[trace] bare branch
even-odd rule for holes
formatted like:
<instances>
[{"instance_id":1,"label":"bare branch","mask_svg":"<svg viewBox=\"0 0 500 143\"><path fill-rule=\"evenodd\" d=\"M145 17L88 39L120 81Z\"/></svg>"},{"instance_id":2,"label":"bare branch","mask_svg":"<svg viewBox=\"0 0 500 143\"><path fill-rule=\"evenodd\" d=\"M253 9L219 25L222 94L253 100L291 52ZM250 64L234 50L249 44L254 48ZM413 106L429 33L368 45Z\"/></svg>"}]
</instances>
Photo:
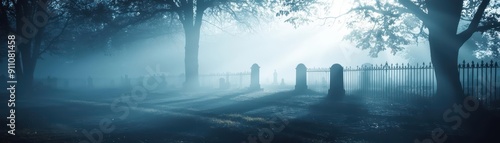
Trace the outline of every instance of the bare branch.
<instances>
[{"instance_id":1,"label":"bare branch","mask_svg":"<svg viewBox=\"0 0 500 143\"><path fill-rule=\"evenodd\" d=\"M466 30L458 34L459 38L463 40L469 39L472 35L473 33L478 31L478 27L481 20L484 14L486 8L490 2L490 0L483 0L479 6L476 13L475 14L470 24ZM488 27L484 27L482 29L486 28Z\"/></svg>"},{"instance_id":2,"label":"bare branch","mask_svg":"<svg viewBox=\"0 0 500 143\"><path fill-rule=\"evenodd\" d=\"M51 40L48 44L43 50L38 53L33 53L36 54L37 57L39 57L43 54L47 52L48 50L52 48L56 40L60 38L60 37L64 32L69 24L69 18L68 18L65 23L59 34L52 39Z\"/></svg>"},{"instance_id":3,"label":"bare branch","mask_svg":"<svg viewBox=\"0 0 500 143\"><path fill-rule=\"evenodd\" d=\"M414 3L409 0L399 0L399 3L403 5L403 6L407 8L408 12L409 11L417 17L426 24L428 18L427 17L427 13L426 13L418 6Z\"/></svg>"},{"instance_id":4,"label":"bare branch","mask_svg":"<svg viewBox=\"0 0 500 143\"><path fill-rule=\"evenodd\" d=\"M499 28L500 28L500 24L498 23L495 24L487 25L477 27L475 31L478 32L480 32L492 29Z\"/></svg>"}]
</instances>

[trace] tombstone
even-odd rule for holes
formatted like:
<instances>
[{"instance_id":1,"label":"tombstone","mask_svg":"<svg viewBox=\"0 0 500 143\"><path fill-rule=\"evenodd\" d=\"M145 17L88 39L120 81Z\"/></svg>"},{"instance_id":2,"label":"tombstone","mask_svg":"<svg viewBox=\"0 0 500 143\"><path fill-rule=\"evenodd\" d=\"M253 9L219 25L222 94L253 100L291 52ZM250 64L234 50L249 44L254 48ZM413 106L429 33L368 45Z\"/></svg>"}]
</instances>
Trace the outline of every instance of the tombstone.
<instances>
[{"instance_id":1,"label":"tombstone","mask_svg":"<svg viewBox=\"0 0 500 143\"><path fill-rule=\"evenodd\" d=\"M341 96L345 95L344 83L343 74L343 67L339 64L335 64L331 66L330 71L330 85L328 93L329 96Z\"/></svg>"},{"instance_id":2,"label":"tombstone","mask_svg":"<svg viewBox=\"0 0 500 143\"><path fill-rule=\"evenodd\" d=\"M296 68L296 81L295 90L298 91L302 91L307 90L307 69L305 65L301 63L302 64L298 64Z\"/></svg>"},{"instance_id":3,"label":"tombstone","mask_svg":"<svg viewBox=\"0 0 500 143\"><path fill-rule=\"evenodd\" d=\"M277 74L276 70L274 70L273 77L273 85L277 85L278 83L277 78Z\"/></svg>"},{"instance_id":4,"label":"tombstone","mask_svg":"<svg viewBox=\"0 0 500 143\"><path fill-rule=\"evenodd\" d=\"M227 84L225 79L224 78L220 78L219 81L219 89L227 89Z\"/></svg>"},{"instance_id":5,"label":"tombstone","mask_svg":"<svg viewBox=\"0 0 500 143\"><path fill-rule=\"evenodd\" d=\"M256 63L252 65L251 70L251 77L250 90L258 90L262 89L260 87L259 78L260 78L259 76L260 68Z\"/></svg>"},{"instance_id":6,"label":"tombstone","mask_svg":"<svg viewBox=\"0 0 500 143\"><path fill-rule=\"evenodd\" d=\"M89 88L93 88L93 79L89 76L87 79L87 87Z\"/></svg>"},{"instance_id":7,"label":"tombstone","mask_svg":"<svg viewBox=\"0 0 500 143\"><path fill-rule=\"evenodd\" d=\"M128 75L125 75L123 79L123 83L122 83L125 88L130 88L131 85L130 80L128 77Z\"/></svg>"},{"instance_id":8,"label":"tombstone","mask_svg":"<svg viewBox=\"0 0 500 143\"><path fill-rule=\"evenodd\" d=\"M0 79L1 83L0 81L0 85L3 89L7 88L8 84L5 82L8 80L6 76L7 75L2 75L4 74L0 75Z\"/></svg>"}]
</instances>

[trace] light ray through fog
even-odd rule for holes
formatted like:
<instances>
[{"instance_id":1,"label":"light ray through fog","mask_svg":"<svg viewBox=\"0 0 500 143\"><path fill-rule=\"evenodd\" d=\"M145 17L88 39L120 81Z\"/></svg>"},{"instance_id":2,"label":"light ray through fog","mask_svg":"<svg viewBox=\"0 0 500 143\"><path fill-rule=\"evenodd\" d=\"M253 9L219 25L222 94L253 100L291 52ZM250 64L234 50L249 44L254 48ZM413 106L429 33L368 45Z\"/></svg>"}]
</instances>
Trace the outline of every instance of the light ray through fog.
<instances>
[{"instance_id":1,"label":"light ray through fog","mask_svg":"<svg viewBox=\"0 0 500 143\"><path fill-rule=\"evenodd\" d=\"M390 54L388 50L381 52L378 58L373 59L367 56L369 52L358 49L347 41L343 41L343 37L350 31L342 21L342 17L334 20L317 20L312 23L294 28L290 23L283 23L283 19L279 19L263 26L255 26L261 28L252 33L240 32L234 32L230 33L205 31L200 40L199 63L200 74L210 73L233 72L249 71L251 64L258 63L261 67L261 80L272 79L272 74L276 69L279 74L279 79L284 78L287 83L294 84L295 68L299 63L304 63L308 67L328 67L335 63L339 63L346 66L356 66L367 62L382 63L386 61L401 63L407 61L403 58ZM183 58L184 52L184 44L182 38L155 38L155 39L140 41L130 44L116 55L111 57L95 56L84 58L74 63L64 64L64 67L50 68L53 61L59 59L51 57L40 62L40 66L47 66L36 74L42 77L55 73L52 69L57 69L60 76L70 76L76 70L87 73L85 76L103 77L125 75L140 75L146 66L153 66L158 64L169 73L179 76L184 70ZM348 1L329 1L332 7L325 16L337 16L344 13L351 7ZM206 29L212 29L209 24L205 24ZM88 68L80 68L85 64Z\"/></svg>"}]
</instances>

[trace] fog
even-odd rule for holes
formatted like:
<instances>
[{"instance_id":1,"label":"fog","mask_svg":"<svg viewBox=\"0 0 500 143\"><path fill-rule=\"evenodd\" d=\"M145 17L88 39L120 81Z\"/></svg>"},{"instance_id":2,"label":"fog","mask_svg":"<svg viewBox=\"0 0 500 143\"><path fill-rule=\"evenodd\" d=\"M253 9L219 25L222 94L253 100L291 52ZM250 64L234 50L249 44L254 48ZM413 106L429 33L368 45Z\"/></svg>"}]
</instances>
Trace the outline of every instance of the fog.
<instances>
[{"instance_id":1,"label":"fog","mask_svg":"<svg viewBox=\"0 0 500 143\"><path fill-rule=\"evenodd\" d=\"M358 49L348 42L343 40L343 36L349 32L340 26L334 27L318 24L311 24L295 28L290 24L277 21L267 27L249 32L239 32L205 31L200 40L199 63L199 73L202 74L249 71L252 64L257 63L261 68L261 80L263 84L269 83L275 69L278 73L279 79L284 78L286 83L294 83L295 68L299 63L303 63L309 68L327 68L336 63L346 66L357 66L368 62L379 64L387 62L392 63L404 63L408 62L401 53L394 55L387 51L382 51L377 58L368 57L368 51ZM78 59L69 59L62 56L53 56L45 58L39 62L35 77L42 77L50 76L66 78L85 78L89 76L97 78L118 78L126 74L132 77L140 76L145 74L147 66L154 67L158 65L161 71L173 75L181 75L184 70L184 42L182 34L176 34L144 40L139 40L126 44L118 50L112 51L112 55L106 55L102 52L84 56Z\"/></svg>"},{"instance_id":2,"label":"fog","mask_svg":"<svg viewBox=\"0 0 500 143\"><path fill-rule=\"evenodd\" d=\"M500 131L500 71L497 62L479 62L476 49L483 50L491 45L478 45L473 39L489 44L499 41L486 38L478 32L474 35L468 33L491 25L479 24L456 36L451 26L465 27L470 24L457 21L446 24L449 19L459 19L457 9L467 3L451 3L450 8L440 7L449 4L441 1L422 3L418 1L336 1L322 0L304 1L300 0L268 1L201 1L197 0L151 1L56 1L50 5L59 14L40 24L49 9L40 2L6 1L0 3L0 20L8 25L1 25L0 35L9 33L2 63L2 89L0 99L8 103L0 108L0 113L8 128L0 128L3 133L0 142L45 142L116 143L139 142L143 143L172 142L192 143L249 142L321 143L326 142L346 143L357 142L500 142L496 134ZM26 17L33 18L34 26L27 31ZM484 1L475 1L484 11ZM346 17L335 17L349 11ZM431 66L431 48L433 52Z\"/></svg>"}]
</instances>

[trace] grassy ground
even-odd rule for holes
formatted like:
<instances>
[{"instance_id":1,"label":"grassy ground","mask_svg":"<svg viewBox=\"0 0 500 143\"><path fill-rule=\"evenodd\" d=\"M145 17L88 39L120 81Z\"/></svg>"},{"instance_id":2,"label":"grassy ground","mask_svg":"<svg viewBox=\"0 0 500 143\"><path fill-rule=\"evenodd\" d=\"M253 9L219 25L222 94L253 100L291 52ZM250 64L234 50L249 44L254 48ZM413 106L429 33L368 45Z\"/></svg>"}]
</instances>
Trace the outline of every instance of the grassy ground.
<instances>
[{"instance_id":1,"label":"grassy ground","mask_svg":"<svg viewBox=\"0 0 500 143\"><path fill-rule=\"evenodd\" d=\"M223 143L250 143L259 142L292 143L299 142L326 143L330 142L343 143L413 142L417 140L421 141L428 138L432 138L432 131L437 128L442 129L447 136L446 142L478 142L477 136L462 128L456 129L450 128L453 124L429 117L429 107L422 101L397 101L381 97L377 95L349 95L342 98L328 98L324 93L308 92L297 93L287 89L257 91L235 90L175 91L161 91L148 93L143 96L132 96L124 90L120 89L61 91L41 92L29 97L18 97L16 104L16 137L8 136L5 126L1 128L3 142L45 143L78 142L93 141L107 143L160 143L164 142L183 143L200 143L204 142ZM112 126L110 130L101 129L100 124ZM4 112L6 108L2 107L1 117L9 116ZM485 130L485 126L476 130Z\"/></svg>"}]
</instances>

